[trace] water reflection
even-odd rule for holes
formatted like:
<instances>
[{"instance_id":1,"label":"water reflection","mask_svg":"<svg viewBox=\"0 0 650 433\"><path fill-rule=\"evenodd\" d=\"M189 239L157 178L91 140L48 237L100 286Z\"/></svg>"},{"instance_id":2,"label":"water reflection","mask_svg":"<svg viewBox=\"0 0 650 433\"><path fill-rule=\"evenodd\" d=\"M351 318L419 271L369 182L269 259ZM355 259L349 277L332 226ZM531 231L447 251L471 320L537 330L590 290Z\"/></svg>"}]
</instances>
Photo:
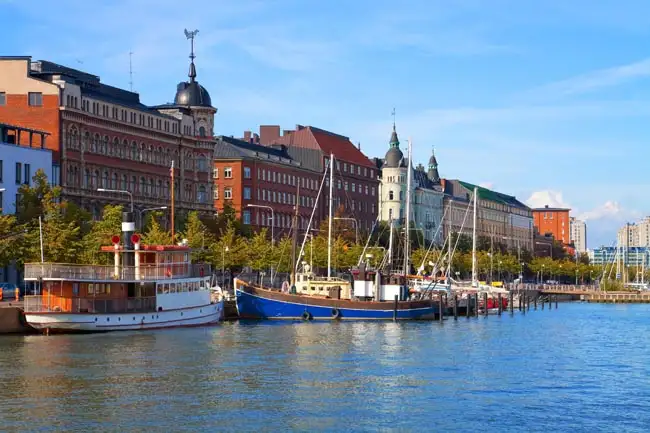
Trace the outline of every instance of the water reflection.
<instances>
[{"instance_id":1,"label":"water reflection","mask_svg":"<svg viewBox=\"0 0 650 433\"><path fill-rule=\"evenodd\" d=\"M388 322L324 323L241 322L203 328L93 335L8 337L0 339L0 378L4 387L0 404L1 425L7 430L107 431L257 431L320 430L373 431L385 429L475 431L479 430L512 431L559 430L596 431L614 421L620 431L643 431L650 423L650 379L644 333L650 323L650 306L581 305L563 305L557 310L494 317L436 323L392 323Z\"/></svg>"}]
</instances>

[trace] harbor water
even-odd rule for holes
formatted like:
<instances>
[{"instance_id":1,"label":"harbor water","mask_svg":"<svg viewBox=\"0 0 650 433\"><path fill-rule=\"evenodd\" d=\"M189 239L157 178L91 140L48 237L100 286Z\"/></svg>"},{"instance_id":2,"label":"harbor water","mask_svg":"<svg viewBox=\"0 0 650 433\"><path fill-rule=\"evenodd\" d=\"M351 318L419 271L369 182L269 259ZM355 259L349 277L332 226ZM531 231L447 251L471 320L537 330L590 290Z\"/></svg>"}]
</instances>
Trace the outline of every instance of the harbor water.
<instances>
[{"instance_id":1,"label":"harbor water","mask_svg":"<svg viewBox=\"0 0 650 433\"><path fill-rule=\"evenodd\" d=\"M650 353L647 336L650 326L650 305L611 305L574 303L537 311L476 318L414 323L371 322L329 323L235 322L200 328L102 334L41 336L7 336L0 338L0 431L166 431L254 431L374 431L639 432L650 431Z\"/></svg>"}]
</instances>

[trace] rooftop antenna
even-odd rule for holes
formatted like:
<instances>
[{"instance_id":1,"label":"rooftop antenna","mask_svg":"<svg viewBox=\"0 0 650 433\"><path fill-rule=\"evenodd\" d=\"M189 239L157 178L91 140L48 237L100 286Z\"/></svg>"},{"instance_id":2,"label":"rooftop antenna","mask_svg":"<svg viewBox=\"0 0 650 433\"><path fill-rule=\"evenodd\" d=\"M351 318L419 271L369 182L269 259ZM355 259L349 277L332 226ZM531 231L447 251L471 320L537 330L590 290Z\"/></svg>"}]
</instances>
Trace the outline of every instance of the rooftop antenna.
<instances>
[{"instance_id":1,"label":"rooftop antenna","mask_svg":"<svg viewBox=\"0 0 650 433\"><path fill-rule=\"evenodd\" d=\"M133 52L130 51L129 54L129 75L130 79L129 83L130 87L130 91L133 92L133 77L132 60L132 56Z\"/></svg>"},{"instance_id":2,"label":"rooftop antenna","mask_svg":"<svg viewBox=\"0 0 650 433\"><path fill-rule=\"evenodd\" d=\"M194 52L194 37L198 34L198 30L189 31L185 28L184 31L186 38L191 40L191 52L189 56L191 60L190 69L188 76L189 76L191 82L193 82L196 76L196 72L194 64L195 55Z\"/></svg>"}]
</instances>

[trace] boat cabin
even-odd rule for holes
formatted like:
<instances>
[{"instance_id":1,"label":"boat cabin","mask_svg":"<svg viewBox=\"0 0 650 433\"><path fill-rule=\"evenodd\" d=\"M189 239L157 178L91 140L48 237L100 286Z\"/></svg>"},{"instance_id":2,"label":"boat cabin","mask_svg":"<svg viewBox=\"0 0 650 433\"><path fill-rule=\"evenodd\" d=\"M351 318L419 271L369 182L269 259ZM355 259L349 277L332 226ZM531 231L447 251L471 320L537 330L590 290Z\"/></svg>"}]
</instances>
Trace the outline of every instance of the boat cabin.
<instances>
[{"instance_id":1,"label":"boat cabin","mask_svg":"<svg viewBox=\"0 0 650 433\"><path fill-rule=\"evenodd\" d=\"M333 278L319 277L311 271L311 267L307 264L303 264L302 272L296 273L295 285L296 293L302 295L308 295L336 299L351 299L352 291L352 287L349 281L339 278Z\"/></svg>"}]
</instances>

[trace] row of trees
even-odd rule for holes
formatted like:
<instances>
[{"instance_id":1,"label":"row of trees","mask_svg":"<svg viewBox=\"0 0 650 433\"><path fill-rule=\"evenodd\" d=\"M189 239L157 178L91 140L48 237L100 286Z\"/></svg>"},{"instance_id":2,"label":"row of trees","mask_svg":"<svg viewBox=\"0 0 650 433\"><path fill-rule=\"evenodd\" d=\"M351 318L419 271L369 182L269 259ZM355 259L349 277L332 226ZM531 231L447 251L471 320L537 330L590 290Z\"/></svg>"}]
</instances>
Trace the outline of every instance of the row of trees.
<instances>
[{"instance_id":1,"label":"row of trees","mask_svg":"<svg viewBox=\"0 0 650 433\"><path fill-rule=\"evenodd\" d=\"M100 252L101 246L110 244L111 237L121 232L122 207L108 205L103 210L102 218L94 222L88 213L71 203L61 200L61 188L48 184L45 174L40 170L34 177L34 187L22 185L16 215L0 215L0 266L15 260L18 264L40 261L39 215L42 221L43 247L43 260L53 262L107 264L111 263L111 256ZM162 214L153 212L148 215L142 235L144 244L171 244L186 239L193 252L193 260L211 263L216 269L225 268L237 271L245 267L260 271L272 268L280 272L290 271L291 239L285 234L274 240L270 240L266 229L253 233L248 226L241 224L232 208L228 207L218 216L203 217L193 211L182 218L173 240L169 231L161 224ZM528 250L508 250L506 246L487 238L479 238L477 242L477 261L479 278L487 280L512 280L522 273L529 278L590 281L600 276L603 271L598 267L589 265L585 256L577 262L557 253L556 259L532 257ZM334 270L345 271L357 264L363 253L363 245L356 243L355 233L347 223L338 220L333 223L335 236L332 251L332 266ZM325 269L327 265L327 220L321 225L318 236L309 237L304 244L302 260L312 264L316 269ZM452 236L452 244L455 248L452 264L452 273L463 279L471 277L471 237L464 235ZM422 239L414 235L411 257L414 272L423 263L427 272L431 272L433 267L428 263L438 263L443 252L436 250L428 251ZM364 256L372 265L379 265L388 246L388 227L382 224L375 231ZM298 247L302 246L301 238Z\"/></svg>"}]
</instances>

